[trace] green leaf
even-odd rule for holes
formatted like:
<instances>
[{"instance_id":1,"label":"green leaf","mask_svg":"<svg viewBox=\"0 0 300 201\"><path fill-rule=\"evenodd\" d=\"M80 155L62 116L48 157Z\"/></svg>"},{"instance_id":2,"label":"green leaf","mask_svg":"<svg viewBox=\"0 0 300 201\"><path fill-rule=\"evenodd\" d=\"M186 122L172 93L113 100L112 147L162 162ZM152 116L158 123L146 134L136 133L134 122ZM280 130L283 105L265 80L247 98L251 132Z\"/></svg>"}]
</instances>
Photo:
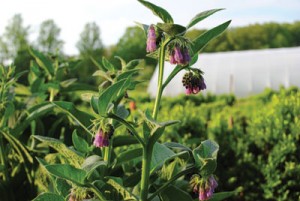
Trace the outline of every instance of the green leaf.
<instances>
[{"instance_id":1,"label":"green leaf","mask_svg":"<svg viewBox=\"0 0 300 201\"><path fill-rule=\"evenodd\" d=\"M36 50L32 49L34 48L29 48L29 50L30 54L34 57L39 66L45 70L48 74L49 75L54 76L54 70L51 60L44 55L40 52Z\"/></svg>"},{"instance_id":2,"label":"green leaf","mask_svg":"<svg viewBox=\"0 0 300 201\"><path fill-rule=\"evenodd\" d=\"M219 11L224 10L224 8L220 8L222 9L215 9L204 11L196 15L189 23L186 28L188 29L195 25L199 22L203 20L213 14Z\"/></svg>"},{"instance_id":3,"label":"green leaf","mask_svg":"<svg viewBox=\"0 0 300 201\"><path fill-rule=\"evenodd\" d=\"M102 116L106 116L106 114L108 110L109 105L119 93L123 91L124 85L126 83L127 79L124 79L117 82L110 86L105 90L103 92L99 97L98 102L98 113Z\"/></svg>"},{"instance_id":4,"label":"green leaf","mask_svg":"<svg viewBox=\"0 0 300 201\"><path fill-rule=\"evenodd\" d=\"M113 143L113 147L117 147L121 146L134 144L138 144L138 140L133 136L129 135L116 135L118 136L114 136Z\"/></svg>"},{"instance_id":5,"label":"green leaf","mask_svg":"<svg viewBox=\"0 0 300 201\"><path fill-rule=\"evenodd\" d=\"M104 71L106 70L97 60L91 57L92 58L90 58L95 65L96 66L101 70Z\"/></svg>"},{"instance_id":6,"label":"green leaf","mask_svg":"<svg viewBox=\"0 0 300 201\"><path fill-rule=\"evenodd\" d=\"M197 154L198 154L203 158L215 158L216 160L219 149L219 145L215 142L211 140L206 140L202 142L201 142L200 146L194 150L197 150Z\"/></svg>"},{"instance_id":7,"label":"green leaf","mask_svg":"<svg viewBox=\"0 0 300 201\"><path fill-rule=\"evenodd\" d=\"M43 193L39 195L34 199L31 201L64 201L64 197L61 196L53 193Z\"/></svg>"},{"instance_id":8,"label":"green leaf","mask_svg":"<svg viewBox=\"0 0 300 201\"><path fill-rule=\"evenodd\" d=\"M167 23L158 23L157 26L159 28L164 32L168 34L168 35L173 37L177 35L182 35L186 32L186 28L182 26L177 24Z\"/></svg>"},{"instance_id":9,"label":"green leaf","mask_svg":"<svg viewBox=\"0 0 300 201\"><path fill-rule=\"evenodd\" d=\"M141 159L143 152L142 148L133 148L135 149L131 149L121 153L119 155L117 158L116 166L117 166L130 161L136 159Z\"/></svg>"},{"instance_id":10,"label":"green leaf","mask_svg":"<svg viewBox=\"0 0 300 201\"><path fill-rule=\"evenodd\" d=\"M86 176L86 180L92 182L98 180L103 180L107 173L107 162L102 160L100 161L98 161L89 166L89 168L88 172Z\"/></svg>"},{"instance_id":11,"label":"green leaf","mask_svg":"<svg viewBox=\"0 0 300 201\"><path fill-rule=\"evenodd\" d=\"M81 163L83 162L83 158L80 156L75 152L69 148L62 142L56 139L42 136L35 135L34 138L35 138L46 144L48 146L50 146L63 156L68 160L74 165L77 167L80 167Z\"/></svg>"},{"instance_id":12,"label":"green leaf","mask_svg":"<svg viewBox=\"0 0 300 201\"><path fill-rule=\"evenodd\" d=\"M102 59L102 63L103 65L108 71L113 72L116 70L113 64L111 64L104 56Z\"/></svg>"},{"instance_id":13,"label":"green leaf","mask_svg":"<svg viewBox=\"0 0 300 201\"><path fill-rule=\"evenodd\" d=\"M70 79L60 82L61 87L66 88L75 83L77 80L76 78L71 78L73 79Z\"/></svg>"},{"instance_id":14,"label":"green leaf","mask_svg":"<svg viewBox=\"0 0 300 201\"><path fill-rule=\"evenodd\" d=\"M138 1L143 4L146 7L150 9L153 13L154 14L163 20L163 22L168 23L173 23L173 19L169 13L164 9L151 3L147 1L141 0Z\"/></svg>"},{"instance_id":15,"label":"green leaf","mask_svg":"<svg viewBox=\"0 0 300 201\"><path fill-rule=\"evenodd\" d=\"M129 77L130 76L134 75L136 73L140 70L143 70L140 68L136 68L138 69L133 69L122 72L121 74L117 76L117 79L118 81Z\"/></svg>"},{"instance_id":16,"label":"green leaf","mask_svg":"<svg viewBox=\"0 0 300 201\"><path fill-rule=\"evenodd\" d=\"M212 174L215 170L217 165L216 161L217 159L217 154L219 149L219 145L216 143L210 140L206 140L206 141L201 142L200 146L193 150L193 154L197 168L199 168L200 174L203 176L208 176Z\"/></svg>"},{"instance_id":17,"label":"green leaf","mask_svg":"<svg viewBox=\"0 0 300 201\"><path fill-rule=\"evenodd\" d=\"M113 82L112 78L105 72L102 70L98 70L92 74L94 75L92 76L99 76L103 78L112 82Z\"/></svg>"},{"instance_id":18,"label":"green leaf","mask_svg":"<svg viewBox=\"0 0 300 201\"><path fill-rule=\"evenodd\" d=\"M136 60L132 60L125 65L123 69L128 70L132 70L133 69L141 63L142 59L134 59Z\"/></svg>"},{"instance_id":19,"label":"green leaf","mask_svg":"<svg viewBox=\"0 0 300 201\"><path fill-rule=\"evenodd\" d=\"M118 59L120 61L122 69L125 68L126 64L126 63L124 59L118 56L114 56L114 58Z\"/></svg>"},{"instance_id":20,"label":"green leaf","mask_svg":"<svg viewBox=\"0 0 300 201\"><path fill-rule=\"evenodd\" d=\"M55 186L56 190L61 196L65 197L69 194L71 189L71 185L67 183L67 181L63 179L59 178L56 178L55 182Z\"/></svg>"},{"instance_id":21,"label":"green leaf","mask_svg":"<svg viewBox=\"0 0 300 201\"><path fill-rule=\"evenodd\" d=\"M21 120L19 124L17 124L13 131L12 130L13 135L17 137L21 135L22 133L33 120L41 118L41 116L53 111L54 106L55 107L52 103L46 102L39 104L32 107L28 110L28 114L29 114L26 118Z\"/></svg>"},{"instance_id":22,"label":"green leaf","mask_svg":"<svg viewBox=\"0 0 300 201\"><path fill-rule=\"evenodd\" d=\"M129 110L123 105L118 105L116 115L120 117L121 118L126 119L130 114Z\"/></svg>"},{"instance_id":23,"label":"green leaf","mask_svg":"<svg viewBox=\"0 0 300 201\"><path fill-rule=\"evenodd\" d=\"M183 201L193 201L192 197L185 191L182 190L176 187L177 186L170 185L170 186L166 188L163 192L160 193L162 200L163 201L176 201L174 200Z\"/></svg>"},{"instance_id":24,"label":"green leaf","mask_svg":"<svg viewBox=\"0 0 300 201\"><path fill-rule=\"evenodd\" d=\"M208 43L210 41L219 35L225 30L226 30L229 25L231 22L231 20L228 21L211 29L207 31L192 41L193 43L192 47L194 54L198 54L198 52L202 50Z\"/></svg>"},{"instance_id":25,"label":"green leaf","mask_svg":"<svg viewBox=\"0 0 300 201\"><path fill-rule=\"evenodd\" d=\"M92 96L90 103L94 112L97 114L98 114L98 105L99 97L97 96Z\"/></svg>"},{"instance_id":26,"label":"green leaf","mask_svg":"<svg viewBox=\"0 0 300 201\"><path fill-rule=\"evenodd\" d=\"M72 136L72 141L75 148L80 152L84 153L88 153L90 151L90 147L88 143L86 142L84 138L83 138L78 135L76 130L74 130Z\"/></svg>"},{"instance_id":27,"label":"green leaf","mask_svg":"<svg viewBox=\"0 0 300 201\"><path fill-rule=\"evenodd\" d=\"M192 150L190 148L178 143L174 142L167 142L163 144L169 148L177 149L187 151L192 152Z\"/></svg>"},{"instance_id":28,"label":"green leaf","mask_svg":"<svg viewBox=\"0 0 300 201\"><path fill-rule=\"evenodd\" d=\"M61 111L65 113L78 123L81 127L85 129L88 133L92 135L88 129L92 123L92 120L95 118L89 114L84 112L77 109L74 104L70 102L60 101L56 101L52 103L58 107Z\"/></svg>"},{"instance_id":29,"label":"green leaf","mask_svg":"<svg viewBox=\"0 0 300 201\"><path fill-rule=\"evenodd\" d=\"M155 143L153 149L151 164L151 172L155 171L155 169L163 165L165 161L174 156L175 156L175 153L164 145L163 145L159 143Z\"/></svg>"},{"instance_id":30,"label":"green leaf","mask_svg":"<svg viewBox=\"0 0 300 201\"><path fill-rule=\"evenodd\" d=\"M86 176L86 172L84 170L76 168L68 164L56 164L52 165L48 165L44 166L49 173L55 176L60 178L65 179L74 183L81 186L86 186L85 180Z\"/></svg>"}]
</instances>

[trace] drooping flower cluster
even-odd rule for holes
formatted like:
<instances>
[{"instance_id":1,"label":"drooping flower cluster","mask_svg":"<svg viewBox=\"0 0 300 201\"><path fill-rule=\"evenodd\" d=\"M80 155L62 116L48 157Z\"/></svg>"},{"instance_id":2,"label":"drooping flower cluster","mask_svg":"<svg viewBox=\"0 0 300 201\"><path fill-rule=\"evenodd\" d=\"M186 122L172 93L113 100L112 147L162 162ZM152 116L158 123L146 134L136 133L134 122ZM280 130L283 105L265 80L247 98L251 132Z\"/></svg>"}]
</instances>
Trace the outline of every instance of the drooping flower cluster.
<instances>
[{"instance_id":1,"label":"drooping flower cluster","mask_svg":"<svg viewBox=\"0 0 300 201\"><path fill-rule=\"evenodd\" d=\"M109 140L113 134L114 133L114 129L111 124L107 124L104 129L100 128L98 132L96 133L94 141L93 140L93 145L97 147L108 147L109 145Z\"/></svg>"},{"instance_id":2,"label":"drooping flower cluster","mask_svg":"<svg viewBox=\"0 0 300 201\"><path fill-rule=\"evenodd\" d=\"M206 85L202 76L202 72L200 71L196 71L194 72L189 72L184 75L182 81L183 85L186 89L186 95L195 94L196 94L200 91L206 89Z\"/></svg>"},{"instance_id":3,"label":"drooping flower cluster","mask_svg":"<svg viewBox=\"0 0 300 201\"><path fill-rule=\"evenodd\" d=\"M149 30L148 28L147 44L146 51L149 52L153 52L155 51L157 47L156 46L156 36L155 29L153 25L150 25Z\"/></svg>"},{"instance_id":4,"label":"drooping flower cluster","mask_svg":"<svg viewBox=\"0 0 300 201\"><path fill-rule=\"evenodd\" d=\"M175 64L182 65L182 66L186 65L190 62L191 58L187 47L181 48L180 46L176 45L175 45L174 49L171 50L169 54L169 59L171 64Z\"/></svg>"},{"instance_id":5,"label":"drooping flower cluster","mask_svg":"<svg viewBox=\"0 0 300 201\"><path fill-rule=\"evenodd\" d=\"M210 199L213 195L215 189L218 185L218 184L213 175L212 175L207 178L200 178L200 176L198 175L193 175L193 176L190 182L192 188L195 193L199 193L199 200L201 201Z\"/></svg>"}]
</instances>

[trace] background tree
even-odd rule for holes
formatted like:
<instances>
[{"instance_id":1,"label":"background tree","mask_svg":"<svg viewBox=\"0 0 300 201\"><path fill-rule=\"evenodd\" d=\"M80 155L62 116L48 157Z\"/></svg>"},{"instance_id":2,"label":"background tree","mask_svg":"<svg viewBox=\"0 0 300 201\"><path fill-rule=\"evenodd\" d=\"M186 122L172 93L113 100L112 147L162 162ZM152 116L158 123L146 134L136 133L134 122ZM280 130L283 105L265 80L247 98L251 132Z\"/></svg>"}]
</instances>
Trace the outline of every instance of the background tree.
<instances>
[{"instance_id":1,"label":"background tree","mask_svg":"<svg viewBox=\"0 0 300 201\"><path fill-rule=\"evenodd\" d=\"M12 18L8 23L8 24L5 28L5 30L2 37L2 41L0 45L5 48L2 50L1 48L1 53L6 61L13 61L13 63L16 67L16 73L29 69L30 60L32 59L28 51L29 42L28 38L29 34L29 26L24 26L23 23L23 19L21 15L17 14L12 17ZM19 82L23 83L27 83L27 79L25 75L19 79Z\"/></svg>"},{"instance_id":2,"label":"background tree","mask_svg":"<svg viewBox=\"0 0 300 201\"><path fill-rule=\"evenodd\" d=\"M53 54L57 51L62 49L63 45L63 41L59 39L60 32L61 30L55 23L52 19L51 19L44 21L40 26L39 35L37 39L37 48L41 51L48 53L52 53Z\"/></svg>"},{"instance_id":3,"label":"background tree","mask_svg":"<svg viewBox=\"0 0 300 201\"><path fill-rule=\"evenodd\" d=\"M80 72L80 76L76 75L81 81L85 81L92 84L94 80L90 78L93 73L97 68L93 62L92 62L91 58L93 58L97 60L101 60L101 59L104 54L104 47L102 41L100 37L100 29L98 25L94 22L90 22L92 23L88 23L84 26L84 30L83 30L80 35L80 39L77 43L76 46L79 51L79 55L82 60L82 61L78 68L79 68L78 72Z\"/></svg>"}]
</instances>

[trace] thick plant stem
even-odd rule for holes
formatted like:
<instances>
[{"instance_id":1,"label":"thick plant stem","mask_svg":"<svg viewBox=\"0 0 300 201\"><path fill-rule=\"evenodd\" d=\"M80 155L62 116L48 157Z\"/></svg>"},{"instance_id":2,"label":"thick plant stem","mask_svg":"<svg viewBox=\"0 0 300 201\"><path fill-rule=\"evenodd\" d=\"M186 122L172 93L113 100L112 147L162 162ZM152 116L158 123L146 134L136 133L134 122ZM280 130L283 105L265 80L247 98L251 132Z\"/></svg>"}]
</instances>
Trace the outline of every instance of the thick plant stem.
<instances>
[{"instance_id":1,"label":"thick plant stem","mask_svg":"<svg viewBox=\"0 0 300 201\"><path fill-rule=\"evenodd\" d=\"M143 148L142 172L141 179L141 197L140 195L141 201L146 201L148 196L149 180L150 172L151 160L152 156L153 146L152 146L148 144Z\"/></svg>"},{"instance_id":2,"label":"thick plant stem","mask_svg":"<svg viewBox=\"0 0 300 201\"><path fill-rule=\"evenodd\" d=\"M157 119L158 109L159 111L160 102L163 90L163 77L164 69L165 53L165 49L167 45L172 39L168 39L161 45L159 53L159 69L158 82L158 86L156 98L154 106L153 115L151 116L155 119Z\"/></svg>"}]
</instances>

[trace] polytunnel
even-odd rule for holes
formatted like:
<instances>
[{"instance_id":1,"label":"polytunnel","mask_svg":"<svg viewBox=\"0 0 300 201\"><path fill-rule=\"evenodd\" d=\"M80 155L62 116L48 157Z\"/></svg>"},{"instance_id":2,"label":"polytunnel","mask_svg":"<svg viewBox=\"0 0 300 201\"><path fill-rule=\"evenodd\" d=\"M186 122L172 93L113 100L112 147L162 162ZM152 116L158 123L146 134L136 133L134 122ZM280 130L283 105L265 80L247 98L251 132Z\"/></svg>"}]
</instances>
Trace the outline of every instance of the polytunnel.
<instances>
[{"instance_id":1,"label":"polytunnel","mask_svg":"<svg viewBox=\"0 0 300 201\"><path fill-rule=\"evenodd\" d=\"M203 53L199 55L199 60L192 66L204 71L204 77L207 88L203 93L210 92L214 94L221 94L232 93L239 97L243 97L261 92L266 88L278 89L281 86L287 87L294 86L300 87L300 47L296 47L292 48L283 48L273 49L255 50L239 51L212 53ZM166 96L174 96L185 93L185 89L182 85L181 79L186 71L180 71L165 89L163 95ZM154 72L149 84L148 91L152 97L156 97L156 91L158 72L158 66ZM170 64L169 62L165 62L164 75L164 80L170 74L175 66Z\"/></svg>"}]
</instances>

